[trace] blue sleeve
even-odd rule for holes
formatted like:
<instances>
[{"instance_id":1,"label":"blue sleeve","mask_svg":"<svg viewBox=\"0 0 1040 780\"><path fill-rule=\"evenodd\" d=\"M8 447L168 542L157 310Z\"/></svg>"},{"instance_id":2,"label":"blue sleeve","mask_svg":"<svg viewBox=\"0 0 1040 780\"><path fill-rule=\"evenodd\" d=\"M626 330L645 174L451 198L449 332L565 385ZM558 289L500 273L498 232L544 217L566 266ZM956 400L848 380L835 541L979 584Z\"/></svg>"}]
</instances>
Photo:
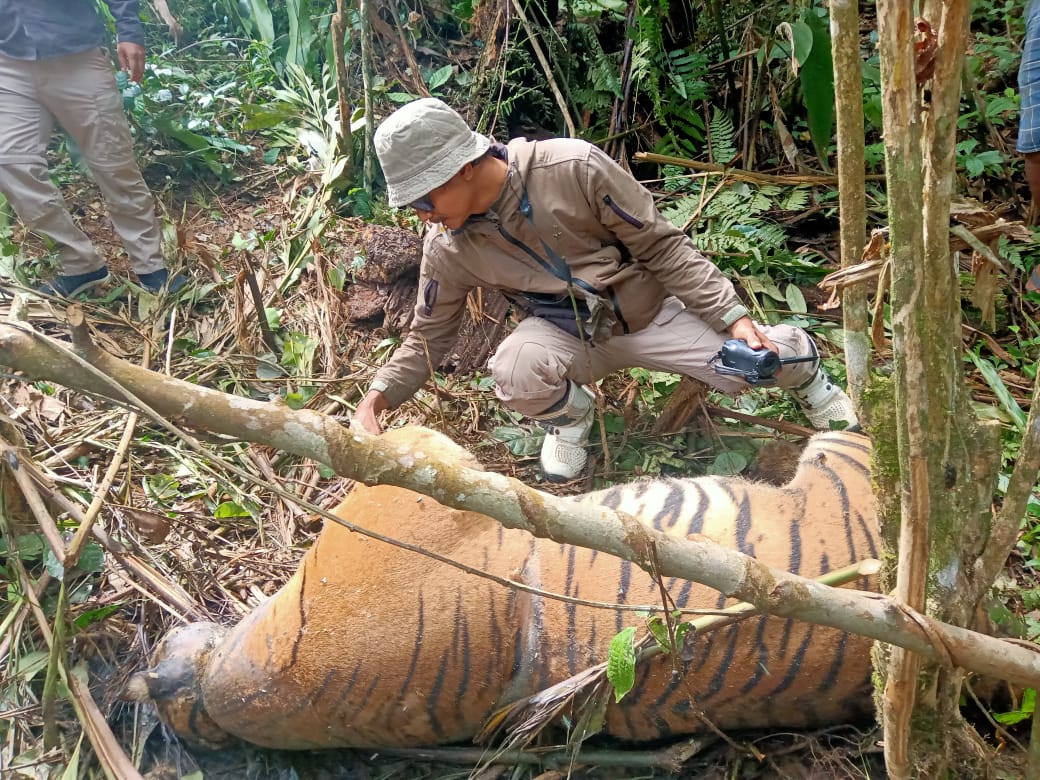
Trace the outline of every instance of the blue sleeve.
<instances>
[{"instance_id":1,"label":"blue sleeve","mask_svg":"<svg viewBox=\"0 0 1040 780\"><path fill-rule=\"evenodd\" d=\"M144 33L139 14L139 0L106 0L108 6L114 19L119 42L135 43L144 46Z\"/></svg>"}]
</instances>

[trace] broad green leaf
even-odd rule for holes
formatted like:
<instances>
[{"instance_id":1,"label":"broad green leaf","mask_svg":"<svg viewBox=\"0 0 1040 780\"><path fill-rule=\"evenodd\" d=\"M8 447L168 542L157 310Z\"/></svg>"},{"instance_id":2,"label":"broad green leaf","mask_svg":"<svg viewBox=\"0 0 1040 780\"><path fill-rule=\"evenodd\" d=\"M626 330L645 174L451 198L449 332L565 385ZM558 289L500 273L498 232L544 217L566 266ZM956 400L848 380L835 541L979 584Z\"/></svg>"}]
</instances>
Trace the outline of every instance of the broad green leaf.
<instances>
[{"instance_id":1,"label":"broad green leaf","mask_svg":"<svg viewBox=\"0 0 1040 780\"><path fill-rule=\"evenodd\" d=\"M610 644L606 672L607 677L615 690L615 702L620 702L634 686L635 678L635 664L636 658L634 640L636 629L633 625L624 629L613 638Z\"/></svg>"},{"instance_id":2,"label":"broad green leaf","mask_svg":"<svg viewBox=\"0 0 1040 780\"><path fill-rule=\"evenodd\" d=\"M42 536L37 534L28 534L18 536L17 546L20 559L24 561L30 561L38 559L43 555L45 547ZM6 556L9 551L6 540L0 536L0 554Z\"/></svg>"},{"instance_id":3,"label":"broad green leaf","mask_svg":"<svg viewBox=\"0 0 1040 780\"><path fill-rule=\"evenodd\" d=\"M250 9L250 17L255 31L263 42L272 45L275 39L274 24L271 11L266 0L248 0Z\"/></svg>"},{"instance_id":4,"label":"broad green leaf","mask_svg":"<svg viewBox=\"0 0 1040 780\"><path fill-rule=\"evenodd\" d=\"M118 611L122 608L123 604L110 604L93 610L88 610L78 615L75 619L74 623L77 629L84 629L92 625L100 622L113 613Z\"/></svg>"},{"instance_id":5,"label":"broad green leaf","mask_svg":"<svg viewBox=\"0 0 1040 780\"><path fill-rule=\"evenodd\" d=\"M712 464L707 470L709 474L724 476L731 476L739 474L748 466L747 457L736 451L726 451L718 454Z\"/></svg>"},{"instance_id":6,"label":"broad green leaf","mask_svg":"<svg viewBox=\"0 0 1040 780\"><path fill-rule=\"evenodd\" d=\"M447 82L453 76L453 67L450 65L446 65L433 72L430 76L428 84L428 89L432 92Z\"/></svg>"},{"instance_id":7,"label":"broad green leaf","mask_svg":"<svg viewBox=\"0 0 1040 780\"><path fill-rule=\"evenodd\" d=\"M786 299L789 309L793 313L803 314L807 312L807 305L803 294L800 288L794 284L789 284L786 289Z\"/></svg>"},{"instance_id":8,"label":"broad green leaf","mask_svg":"<svg viewBox=\"0 0 1040 780\"><path fill-rule=\"evenodd\" d=\"M285 102L276 102L261 106L254 104L243 104L238 108L247 118L242 127L247 130L256 130L269 129L278 125L298 121L299 117L297 107Z\"/></svg>"},{"instance_id":9,"label":"broad green leaf","mask_svg":"<svg viewBox=\"0 0 1040 780\"><path fill-rule=\"evenodd\" d=\"M85 732L81 730L76 746L61 776L61 780L77 780L79 773L79 766L80 750Z\"/></svg>"},{"instance_id":10,"label":"broad green leaf","mask_svg":"<svg viewBox=\"0 0 1040 780\"><path fill-rule=\"evenodd\" d=\"M1001 378L997 370L991 362L978 356L973 352L968 352L969 356L991 389L997 397L1002 407L1011 418L1013 423L1019 432L1024 432L1026 423L1026 416L1021 408Z\"/></svg>"},{"instance_id":11,"label":"broad green leaf","mask_svg":"<svg viewBox=\"0 0 1040 780\"><path fill-rule=\"evenodd\" d=\"M309 401L316 393L316 389L311 387L302 387L297 391L287 392L284 397L287 406L294 410L298 410L304 408Z\"/></svg>"},{"instance_id":12,"label":"broad green leaf","mask_svg":"<svg viewBox=\"0 0 1040 780\"><path fill-rule=\"evenodd\" d=\"M328 282L338 291L342 292L346 283L346 273L341 265L338 263L328 268L326 274Z\"/></svg>"},{"instance_id":13,"label":"broad green leaf","mask_svg":"<svg viewBox=\"0 0 1040 780\"><path fill-rule=\"evenodd\" d=\"M814 49L814 36L812 28L804 22L799 21L791 24L791 36L793 44L793 55L796 65L799 69L805 65Z\"/></svg>"},{"instance_id":14,"label":"broad green leaf","mask_svg":"<svg viewBox=\"0 0 1040 780\"><path fill-rule=\"evenodd\" d=\"M608 413L603 416L602 423L607 433L612 434L620 434L624 432L626 428L625 420L622 416Z\"/></svg>"},{"instance_id":15,"label":"broad green leaf","mask_svg":"<svg viewBox=\"0 0 1040 780\"><path fill-rule=\"evenodd\" d=\"M142 482L142 486L147 497L155 503L164 504L178 496L180 486L179 481L166 473L161 473L144 478Z\"/></svg>"},{"instance_id":16,"label":"broad green leaf","mask_svg":"<svg viewBox=\"0 0 1040 780\"><path fill-rule=\"evenodd\" d=\"M308 49L314 38L314 32L311 22L311 12L309 0L286 0L286 13L289 23L289 50L290 62L306 69L308 61Z\"/></svg>"},{"instance_id":17,"label":"broad green leaf","mask_svg":"<svg viewBox=\"0 0 1040 780\"><path fill-rule=\"evenodd\" d=\"M45 553L43 562L44 567L48 574L56 580L61 581L64 577L64 566L62 562L57 559L52 550L48 548Z\"/></svg>"},{"instance_id":18,"label":"broad green leaf","mask_svg":"<svg viewBox=\"0 0 1040 780\"><path fill-rule=\"evenodd\" d=\"M244 517L249 517L250 513L244 508L234 501L225 501L218 505L214 512L214 519L220 519Z\"/></svg>"},{"instance_id":19,"label":"broad green leaf","mask_svg":"<svg viewBox=\"0 0 1040 780\"><path fill-rule=\"evenodd\" d=\"M49 652L45 650L37 650L18 655L12 660L11 664L13 668L12 676L25 682L29 681L39 673L45 669L48 663Z\"/></svg>"},{"instance_id":20,"label":"broad green leaf","mask_svg":"<svg viewBox=\"0 0 1040 780\"><path fill-rule=\"evenodd\" d=\"M491 431L494 438L504 442L509 450L513 455L522 457L534 455L540 451L544 437L544 431L537 429L530 431L520 427L510 426L500 426Z\"/></svg>"},{"instance_id":21,"label":"broad green leaf","mask_svg":"<svg viewBox=\"0 0 1040 780\"><path fill-rule=\"evenodd\" d=\"M1015 711L1002 713L993 713L993 716L996 721L1004 725L1013 725L1032 717L1034 713L1036 701L1036 693L1035 689L1026 689L1023 695L1021 705L1019 709Z\"/></svg>"},{"instance_id":22,"label":"broad green leaf","mask_svg":"<svg viewBox=\"0 0 1040 780\"><path fill-rule=\"evenodd\" d=\"M834 120L834 88L830 36L826 21L818 16L810 9L805 16L805 23L812 29L813 43L811 51L804 64L799 71L799 76L808 117L809 128L814 147L824 169L829 170L827 151L832 135Z\"/></svg>"},{"instance_id":23,"label":"broad green leaf","mask_svg":"<svg viewBox=\"0 0 1040 780\"><path fill-rule=\"evenodd\" d=\"M219 176L224 172L224 167L218 156L218 152L213 147L208 139L183 127L176 122L164 117L159 117L154 120L154 126L162 132L181 143L193 151L198 153L192 159L200 159L213 174Z\"/></svg>"},{"instance_id":24,"label":"broad green leaf","mask_svg":"<svg viewBox=\"0 0 1040 780\"><path fill-rule=\"evenodd\" d=\"M660 616L654 616L647 621L647 626L657 642L660 648L666 652L670 651L670 640L666 623Z\"/></svg>"},{"instance_id":25,"label":"broad green leaf","mask_svg":"<svg viewBox=\"0 0 1040 780\"><path fill-rule=\"evenodd\" d=\"M257 363L256 372L256 378L263 380L270 380L282 378L288 375L287 371L274 361L273 355L268 354L260 358Z\"/></svg>"},{"instance_id":26,"label":"broad green leaf","mask_svg":"<svg viewBox=\"0 0 1040 780\"><path fill-rule=\"evenodd\" d=\"M94 542L88 542L84 547L77 563L77 568L83 572L96 573L101 572L104 568L105 553L102 547L98 544Z\"/></svg>"}]
</instances>

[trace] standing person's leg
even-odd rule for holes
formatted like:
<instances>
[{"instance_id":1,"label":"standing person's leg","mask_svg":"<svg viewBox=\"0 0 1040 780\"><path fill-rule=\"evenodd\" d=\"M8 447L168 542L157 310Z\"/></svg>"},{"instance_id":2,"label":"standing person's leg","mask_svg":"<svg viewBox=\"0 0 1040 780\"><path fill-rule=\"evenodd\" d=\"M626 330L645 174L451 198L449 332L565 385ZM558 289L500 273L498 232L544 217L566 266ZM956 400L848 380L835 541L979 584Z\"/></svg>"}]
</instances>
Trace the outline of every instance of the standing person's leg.
<instances>
[{"instance_id":1,"label":"standing person's leg","mask_svg":"<svg viewBox=\"0 0 1040 780\"><path fill-rule=\"evenodd\" d=\"M73 222L60 192L50 179L45 155L53 127L53 118L38 98L38 62L26 62L0 57L0 188L21 221L31 230L47 237L57 245L62 272L51 284L55 293L69 295L89 289L107 278L105 265L88 238Z\"/></svg>"},{"instance_id":2,"label":"standing person's leg","mask_svg":"<svg viewBox=\"0 0 1040 780\"><path fill-rule=\"evenodd\" d=\"M712 359L721 349L728 336L717 332L674 298L669 298L651 324L639 332L609 340L610 360L615 366L639 366L650 369L681 373L704 382L728 394L735 394L747 388L747 383L740 377L719 375L711 364ZM776 377L776 385L790 392L802 407L814 428L828 430L831 422L842 423L849 428L858 424L851 401L844 391L829 379L820 367L818 360L783 365ZM767 337L778 347L780 359L818 355L816 345L804 330L786 325L762 327Z\"/></svg>"},{"instance_id":3,"label":"standing person's leg","mask_svg":"<svg viewBox=\"0 0 1040 780\"><path fill-rule=\"evenodd\" d=\"M1022 56L1018 77L1020 97L1020 108L1019 131L1016 145L1017 151L1023 154L1025 163L1025 173L1031 196L1033 214L1040 205L1040 3L1035 0L1026 7L1026 33L1022 48ZM1040 265L1033 271L1027 283L1028 290L1040 290Z\"/></svg>"},{"instance_id":4,"label":"standing person's leg","mask_svg":"<svg viewBox=\"0 0 1040 780\"><path fill-rule=\"evenodd\" d=\"M496 386L496 393L506 406L536 420L547 430L540 457L543 472L550 481L567 481L579 475L584 468L587 458L585 447L594 418L593 396L581 385L593 383L611 371L607 349L580 341L543 319L529 318L522 321L513 333L502 342L489 362Z\"/></svg>"},{"instance_id":5,"label":"standing person's leg","mask_svg":"<svg viewBox=\"0 0 1040 780\"><path fill-rule=\"evenodd\" d=\"M121 95L116 87L112 63L105 49L92 49L79 54L42 61L41 100L79 146L103 196L113 224L122 239L133 269L139 277L166 269L161 247L161 225L156 213L154 199L135 160L133 140L124 111Z\"/></svg>"}]
</instances>

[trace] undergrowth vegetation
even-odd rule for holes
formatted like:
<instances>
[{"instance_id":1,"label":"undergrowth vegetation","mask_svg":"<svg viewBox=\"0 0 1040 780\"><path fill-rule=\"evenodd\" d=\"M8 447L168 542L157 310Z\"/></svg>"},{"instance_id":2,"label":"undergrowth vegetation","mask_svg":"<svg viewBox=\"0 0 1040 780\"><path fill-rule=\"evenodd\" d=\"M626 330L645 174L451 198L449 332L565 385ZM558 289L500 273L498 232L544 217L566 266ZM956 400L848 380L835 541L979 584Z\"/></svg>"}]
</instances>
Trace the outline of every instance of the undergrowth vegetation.
<instances>
[{"instance_id":1,"label":"undergrowth vegetation","mask_svg":"<svg viewBox=\"0 0 1040 780\"><path fill-rule=\"evenodd\" d=\"M393 326L350 319L347 295L373 268L372 227L419 231L414 215L387 208L366 141L366 126L414 97L433 94L466 111L475 125L494 136L578 134L625 161L659 195L661 207L742 288L757 319L807 327L827 349L825 368L843 381L841 320L815 285L836 266L837 195L834 183L833 92L826 5L596 0L531 4L523 18L466 0L383 4L373 11L371 34L354 6L346 6L349 121L342 122L330 30L335 4L296 0L186 0L173 6L184 31L176 44L160 21L150 20L150 62L141 86L120 82L150 183L164 209L168 257L191 271L194 283L173 308L122 287L87 305L93 335L102 347L191 381L238 395L347 416L401 335ZM1 512L0 762L23 777L98 777L100 772L71 708L83 706L69 676L108 680L93 691L137 766L160 764L171 752L116 694L128 671L142 667L155 638L182 617L233 620L282 585L317 529L307 513L269 490L274 483L324 508L335 505L344 487L327 469L264 448L211 440L202 454L148 419L58 386L0 379L0 446L20 450L65 505L54 521L58 544L75 532L102 485L108 496L100 511L111 545L92 540L69 571L55 557L52 537ZM749 473L761 446L780 432L805 433L802 414L775 390L754 389L733 400L709 394L695 416L673 430L654 428L683 383L674 375L632 368L601 383L592 475L572 492L649 474ZM989 222L1022 220L1029 210L1021 163L1014 151L1021 2L982 0L976 7L959 121L958 184ZM991 245L1005 269L986 286L974 266L964 267L965 363L981 413L1001 421L1007 470L1017 454L1040 349L1039 296L1023 293L1023 277L1040 259L1036 240L1014 232ZM496 403L488 376L444 370L389 422L430 424L465 442L489 467L538 482L534 464L543 433ZM1009 574L999 585L1000 621L1031 640L1040 634L1040 503L1033 501ZM861 22L870 227L883 228L886 215L876 25L867 13ZM0 243L0 277L27 286L53 268L53 250L6 219ZM70 144L58 138L51 150L55 173L71 198L82 198L93 237L117 254ZM43 311L33 326L62 337L61 313ZM25 484L6 480L0 506L18 506ZM44 626L69 643L70 653L48 649ZM880 343L874 369L889 371L888 344ZM635 159L640 151L673 157L661 166ZM1014 704L1008 723L1034 706L1029 698ZM368 33L371 62L363 62L360 39ZM155 577L142 586L142 565Z\"/></svg>"}]
</instances>

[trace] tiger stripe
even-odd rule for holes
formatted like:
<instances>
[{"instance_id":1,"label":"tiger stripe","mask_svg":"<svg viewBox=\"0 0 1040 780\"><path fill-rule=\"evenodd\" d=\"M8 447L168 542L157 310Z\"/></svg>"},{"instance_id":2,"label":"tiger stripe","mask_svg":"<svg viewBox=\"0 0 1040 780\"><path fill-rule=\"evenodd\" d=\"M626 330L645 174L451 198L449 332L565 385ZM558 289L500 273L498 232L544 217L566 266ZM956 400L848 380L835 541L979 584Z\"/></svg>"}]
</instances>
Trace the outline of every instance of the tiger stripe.
<instances>
[{"instance_id":1,"label":"tiger stripe","mask_svg":"<svg viewBox=\"0 0 1040 780\"><path fill-rule=\"evenodd\" d=\"M613 635L642 619L631 611L595 609L501 586L427 558L364 538L329 523L286 587L247 617L207 655L196 686L207 717L228 732L265 746L298 748L425 745L471 739L489 715L507 703L531 695L604 660ZM758 616L689 638L684 662L661 656L639 666L634 687L621 703L607 707L605 730L619 738L645 740L718 728L829 725L869 713L869 639L780 617ZM791 481L782 488L733 478L659 479L612 487L576 499L629 513L663 533L693 539L709 539L808 578L877 554L878 542L869 467L870 441L857 434L827 431L810 439ZM352 522L538 589L587 600L625 604L658 603L660 589L651 576L633 563L507 529L482 515L445 508L430 499L415 501L407 491L386 486L356 489L337 511ZM667 577L663 585L679 608L724 608L731 600L700 584ZM877 587L872 578L857 581L861 589Z\"/></svg>"}]
</instances>

